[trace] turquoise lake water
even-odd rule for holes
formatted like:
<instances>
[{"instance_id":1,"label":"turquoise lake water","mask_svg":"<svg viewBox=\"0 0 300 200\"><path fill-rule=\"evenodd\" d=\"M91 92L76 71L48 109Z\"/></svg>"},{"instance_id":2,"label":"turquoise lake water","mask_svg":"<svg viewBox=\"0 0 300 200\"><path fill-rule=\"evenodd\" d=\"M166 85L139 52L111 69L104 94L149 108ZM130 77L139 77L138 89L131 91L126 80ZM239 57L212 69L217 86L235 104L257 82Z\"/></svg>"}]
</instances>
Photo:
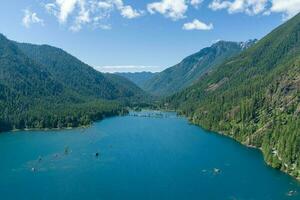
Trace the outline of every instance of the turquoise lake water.
<instances>
[{"instance_id":1,"label":"turquoise lake water","mask_svg":"<svg viewBox=\"0 0 300 200\"><path fill-rule=\"evenodd\" d=\"M281 172L266 166L261 153L257 150L245 147L229 138L203 130L196 126L190 125L186 119L178 117L172 113L164 113L164 117L127 116L110 118L96 123L89 128L58 131L31 131L0 134L0 200L27 200L75 200L80 199L119 200L160 200L215 200L287 200L300 199L300 184L296 180ZM292 196L287 195L289 191L294 191ZM220 169L220 173L215 172L214 168ZM100 153L99 158L95 157L96 152ZM64 152L67 147L69 152Z\"/></svg>"}]
</instances>

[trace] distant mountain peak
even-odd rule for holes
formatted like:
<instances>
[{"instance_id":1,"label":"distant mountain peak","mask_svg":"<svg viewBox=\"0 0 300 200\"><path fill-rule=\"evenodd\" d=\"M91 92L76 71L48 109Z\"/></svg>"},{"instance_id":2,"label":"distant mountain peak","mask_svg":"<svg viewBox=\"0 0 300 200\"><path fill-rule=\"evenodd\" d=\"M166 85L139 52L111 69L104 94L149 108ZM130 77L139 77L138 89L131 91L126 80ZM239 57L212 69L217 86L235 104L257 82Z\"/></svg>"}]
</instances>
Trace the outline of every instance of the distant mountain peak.
<instances>
[{"instance_id":1,"label":"distant mountain peak","mask_svg":"<svg viewBox=\"0 0 300 200\"><path fill-rule=\"evenodd\" d=\"M247 49L256 43L257 43L258 40L256 39L251 39L249 40L248 40L244 42L240 42L240 45L242 49Z\"/></svg>"},{"instance_id":2,"label":"distant mountain peak","mask_svg":"<svg viewBox=\"0 0 300 200\"><path fill-rule=\"evenodd\" d=\"M7 38L4 34L0 33L0 39L6 39L7 41Z\"/></svg>"},{"instance_id":3,"label":"distant mountain peak","mask_svg":"<svg viewBox=\"0 0 300 200\"><path fill-rule=\"evenodd\" d=\"M242 49L246 49L250 47L258 41L257 39L248 39L250 40L240 42L230 41L224 40L220 40L211 45L211 47L215 47L227 45L234 44L239 44Z\"/></svg>"},{"instance_id":4,"label":"distant mountain peak","mask_svg":"<svg viewBox=\"0 0 300 200\"><path fill-rule=\"evenodd\" d=\"M177 92L191 85L201 78L204 74L208 72L226 60L238 54L245 49L246 49L253 45L257 40L249 40L245 42L240 42L226 41L222 40L213 44L209 47L204 48L194 54L189 56L184 59L178 64L165 70L162 72L157 74L147 81L142 88L151 93L155 95L166 96Z\"/></svg>"}]
</instances>

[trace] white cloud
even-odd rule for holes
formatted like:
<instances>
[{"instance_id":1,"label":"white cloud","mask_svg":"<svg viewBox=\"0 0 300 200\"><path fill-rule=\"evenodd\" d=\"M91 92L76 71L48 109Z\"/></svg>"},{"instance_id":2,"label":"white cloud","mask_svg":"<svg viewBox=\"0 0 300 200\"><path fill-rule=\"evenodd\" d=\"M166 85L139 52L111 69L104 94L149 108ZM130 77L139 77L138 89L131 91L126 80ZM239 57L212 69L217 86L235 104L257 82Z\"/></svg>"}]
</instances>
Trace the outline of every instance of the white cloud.
<instances>
[{"instance_id":1,"label":"white cloud","mask_svg":"<svg viewBox=\"0 0 300 200\"><path fill-rule=\"evenodd\" d=\"M39 24L44 25L44 20L38 17L37 13L30 11L32 10L26 9L22 12L24 12L24 16L22 20L22 24L27 28L28 28L33 24Z\"/></svg>"},{"instance_id":2,"label":"white cloud","mask_svg":"<svg viewBox=\"0 0 300 200\"><path fill-rule=\"evenodd\" d=\"M153 72L158 72L162 71L162 68L158 66L151 66L133 65L119 65L115 66L109 66L95 67L95 69L101 72L107 73L124 72L142 72L146 71Z\"/></svg>"},{"instance_id":3,"label":"white cloud","mask_svg":"<svg viewBox=\"0 0 300 200\"><path fill-rule=\"evenodd\" d=\"M126 18L131 19L139 17L143 14L142 13L141 11L138 11L134 9L130 6L124 6L120 9L121 11L121 15Z\"/></svg>"},{"instance_id":4,"label":"white cloud","mask_svg":"<svg viewBox=\"0 0 300 200\"><path fill-rule=\"evenodd\" d=\"M235 13L245 13L249 15L254 15L261 14L268 15L272 13L282 13L284 17L284 19L286 19L290 18L300 12L300 0L214 0L209 4L209 8L213 10L220 10L224 9L228 11L228 13L232 14Z\"/></svg>"},{"instance_id":5,"label":"white cloud","mask_svg":"<svg viewBox=\"0 0 300 200\"><path fill-rule=\"evenodd\" d=\"M105 9L112 9L113 7L114 6L110 3L102 1L101 1L97 3L99 5L96 5L100 8Z\"/></svg>"},{"instance_id":6,"label":"white cloud","mask_svg":"<svg viewBox=\"0 0 300 200\"><path fill-rule=\"evenodd\" d=\"M74 31L75 32L79 31L80 29L81 31L82 25L89 23L91 20L90 15L90 11L86 9L85 4L85 2L84 1L80 1L79 4L80 8L78 16L77 15L74 23L70 28L70 30Z\"/></svg>"},{"instance_id":7,"label":"white cloud","mask_svg":"<svg viewBox=\"0 0 300 200\"><path fill-rule=\"evenodd\" d=\"M176 20L184 18L186 13L188 9L188 6L185 0L163 0L159 2L154 2L147 5L147 7L148 11L152 14L157 13L155 12L162 14L166 17L173 19L171 20Z\"/></svg>"},{"instance_id":8,"label":"white cloud","mask_svg":"<svg viewBox=\"0 0 300 200\"><path fill-rule=\"evenodd\" d=\"M69 17L72 20L70 30L74 31L78 31L82 29L83 25L90 25L94 27L105 27L106 31L112 27L110 25L106 25L101 22L105 19L108 19L113 11L116 10L119 12L122 17L129 19L140 17L143 13L143 11L137 10L133 8L133 7L129 5L125 5L122 0L53 0L45 5L45 9L51 14L57 17L60 24L67 24Z\"/></svg>"},{"instance_id":9,"label":"white cloud","mask_svg":"<svg viewBox=\"0 0 300 200\"><path fill-rule=\"evenodd\" d=\"M190 3L190 4L196 8L198 8L198 6L204 1L202 0L191 0Z\"/></svg>"},{"instance_id":10,"label":"white cloud","mask_svg":"<svg viewBox=\"0 0 300 200\"><path fill-rule=\"evenodd\" d=\"M121 15L125 18L131 19L139 17L142 15L143 11L139 11L135 9L131 8L133 7L129 5L124 5L123 1L121 0L111 0L112 4L114 4L118 10L119 10Z\"/></svg>"},{"instance_id":11,"label":"white cloud","mask_svg":"<svg viewBox=\"0 0 300 200\"><path fill-rule=\"evenodd\" d=\"M300 0L272 0L272 6L270 10L272 11L270 12L275 12L284 13L284 18L287 19L292 17L298 13L300 12Z\"/></svg>"},{"instance_id":12,"label":"white cloud","mask_svg":"<svg viewBox=\"0 0 300 200\"><path fill-rule=\"evenodd\" d=\"M214 0L210 3L209 7L213 10L216 10L227 9L227 10L230 14L234 13L243 12L248 14L249 15L255 15L263 12L264 11L265 11L268 1L269 0L230 0L232 1L226 0Z\"/></svg>"},{"instance_id":13,"label":"white cloud","mask_svg":"<svg viewBox=\"0 0 300 200\"><path fill-rule=\"evenodd\" d=\"M47 3L49 4L45 4L45 9L46 9L48 13L57 15L56 4L52 3Z\"/></svg>"},{"instance_id":14,"label":"white cloud","mask_svg":"<svg viewBox=\"0 0 300 200\"><path fill-rule=\"evenodd\" d=\"M199 19L194 19L192 22L186 23L183 25L183 29L186 30L206 30L206 31L214 29L213 28L213 24L211 23L207 24L198 20Z\"/></svg>"},{"instance_id":15,"label":"white cloud","mask_svg":"<svg viewBox=\"0 0 300 200\"><path fill-rule=\"evenodd\" d=\"M198 8L199 6L204 0L160 0L162 1L158 1L150 3L147 5L147 9L150 14L160 13L161 14L168 18L170 18L175 21L186 17L185 15L189 8L189 6L193 6L194 8Z\"/></svg>"},{"instance_id":16,"label":"white cloud","mask_svg":"<svg viewBox=\"0 0 300 200\"><path fill-rule=\"evenodd\" d=\"M58 18L60 22L60 23L64 23L68 20L67 19L69 16L73 11L74 10L77 3L82 2L79 0L56 0L56 4L59 9Z\"/></svg>"},{"instance_id":17,"label":"white cloud","mask_svg":"<svg viewBox=\"0 0 300 200\"><path fill-rule=\"evenodd\" d=\"M232 3L233 2L225 1L218 0L214 0L209 4L209 8L210 8L215 11L218 10L224 9L228 9Z\"/></svg>"}]
</instances>

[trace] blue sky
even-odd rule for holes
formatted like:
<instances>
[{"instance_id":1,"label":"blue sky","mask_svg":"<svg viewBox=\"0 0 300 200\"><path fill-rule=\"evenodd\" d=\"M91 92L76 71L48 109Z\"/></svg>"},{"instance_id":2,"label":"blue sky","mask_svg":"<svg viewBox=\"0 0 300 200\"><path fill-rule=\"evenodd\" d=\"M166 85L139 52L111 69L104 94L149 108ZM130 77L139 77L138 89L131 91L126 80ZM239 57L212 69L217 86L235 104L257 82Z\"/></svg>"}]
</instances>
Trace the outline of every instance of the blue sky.
<instances>
[{"instance_id":1,"label":"blue sky","mask_svg":"<svg viewBox=\"0 0 300 200\"><path fill-rule=\"evenodd\" d=\"M0 1L0 32L6 35L9 39L39 44L49 44L63 49L92 66L103 71L159 71L175 64L185 57L198 51L202 48L210 45L218 40L243 41L256 38L260 39L277 26L300 11L300 0L21 0Z\"/></svg>"}]
</instances>

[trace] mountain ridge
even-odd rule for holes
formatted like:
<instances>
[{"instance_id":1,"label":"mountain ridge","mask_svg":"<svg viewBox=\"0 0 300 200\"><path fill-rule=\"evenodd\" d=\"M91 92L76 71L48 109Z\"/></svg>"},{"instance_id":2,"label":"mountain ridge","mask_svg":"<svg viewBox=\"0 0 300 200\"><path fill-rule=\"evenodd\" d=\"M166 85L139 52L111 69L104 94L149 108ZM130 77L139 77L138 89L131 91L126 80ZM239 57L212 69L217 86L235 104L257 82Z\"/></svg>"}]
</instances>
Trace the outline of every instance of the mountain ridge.
<instances>
[{"instance_id":1,"label":"mountain ridge","mask_svg":"<svg viewBox=\"0 0 300 200\"><path fill-rule=\"evenodd\" d=\"M142 99L147 96L142 90L133 83L129 81L124 81L122 77L116 76L112 78L98 72L91 67L61 49L47 45L36 45L23 43L19 43L10 40L1 34L0 37L0 107L2 111L0 114L0 131L16 129L49 128L55 128L85 126L106 116L114 115L126 112L125 106L131 101L138 102ZM120 81L124 85L119 85Z\"/></svg>"},{"instance_id":2,"label":"mountain ridge","mask_svg":"<svg viewBox=\"0 0 300 200\"><path fill-rule=\"evenodd\" d=\"M251 47L244 51L239 55L230 59L219 66L211 73L204 76L194 85L172 96L166 100L165 105L169 107L174 108L183 114L189 117L190 121L207 129L225 134L246 145L256 147L261 149L268 164L272 166L288 173L295 177L300 177L300 132L300 67L300 13L274 30Z\"/></svg>"},{"instance_id":3,"label":"mountain ridge","mask_svg":"<svg viewBox=\"0 0 300 200\"><path fill-rule=\"evenodd\" d=\"M25 54L32 59L44 65L47 70L55 77L57 81L63 83L74 91L80 92L83 95L90 96L94 96L110 100L116 99L123 96L122 90L108 80L105 74L100 73L93 68L79 60L75 57L69 54L63 50L59 48L53 47L49 45L37 45L25 43L15 43L23 52ZM140 90L137 87L133 89ZM134 90L129 93L133 94ZM71 62L71 65L67 64ZM137 91L140 93L142 91Z\"/></svg>"},{"instance_id":4,"label":"mountain ridge","mask_svg":"<svg viewBox=\"0 0 300 200\"><path fill-rule=\"evenodd\" d=\"M146 91L158 96L167 96L175 93L191 85L197 81L201 76L210 71L215 67L223 62L229 58L237 55L245 49L254 44L257 40L251 40L244 42L220 41L214 44L209 47L204 48L197 52L185 58L179 63L159 73L152 78L147 81L142 88Z\"/></svg>"}]
</instances>

